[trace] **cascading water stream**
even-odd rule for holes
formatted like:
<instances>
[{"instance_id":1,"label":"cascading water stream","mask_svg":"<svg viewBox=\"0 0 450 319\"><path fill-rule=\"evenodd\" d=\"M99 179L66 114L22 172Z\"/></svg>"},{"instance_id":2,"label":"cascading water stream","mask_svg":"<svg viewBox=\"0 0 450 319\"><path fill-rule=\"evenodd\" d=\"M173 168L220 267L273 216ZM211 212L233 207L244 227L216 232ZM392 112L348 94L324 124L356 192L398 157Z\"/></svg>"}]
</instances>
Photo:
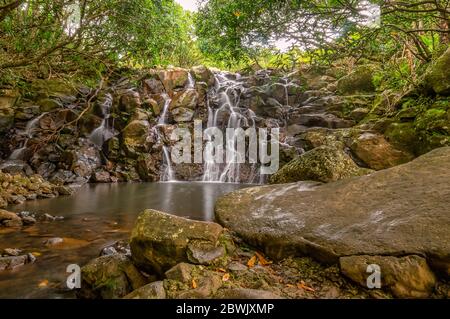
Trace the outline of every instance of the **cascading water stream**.
<instances>
[{"instance_id":1,"label":"cascading water stream","mask_svg":"<svg viewBox=\"0 0 450 319\"><path fill-rule=\"evenodd\" d=\"M162 148L163 152L162 157L163 155L163 167L164 171L161 175L160 180L162 182L169 182L176 181L174 172L172 166L170 157L170 153L168 147L162 142L163 138L162 134L160 130L163 126L168 124L168 113L171 101L171 99L167 93L163 93L162 96L164 100L164 107L159 119L158 124L155 131L158 137L158 142L163 144Z\"/></svg>"},{"instance_id":2,"label":"cascading water stream","mask_svg":"<svg viewBox=\"0 0 450 319\"><path fill-rule=\"evenodd\" d=\"M113 102L113 98L111 94L107 93L104 97L102 102L100 105L103 117L101 124L98 128L94 129L90 135L89 138L98 148L102 148L103 144L117 134L114 130L114 125L111 125L111 110Z\"/></svg>"},{"instance_id":3,"label":"cascading water stream","mask_svg":"<svg viewBox=\"0 0 450 319\"><path fill-rule=\"evenodd\" d=\"M19 160L23 159L24 152L26 151L28 144L29 141L32 137L33 139L34 131L41 118L47 114L49 112L45 112L40 115L27 123L25 129L22 133L26 138L24 143L22 147L14 150L11 154L8 159L11 160Z\"/></svg>"},{"instance_id":4,"label":"cascading water stream","mask_svg":"<svg viewBox=\"0 0 450 319\"><path fill-rule=\"evenodd\" d=\"M221 182L238 183L243 182L241 178L241 164L245 162L245 158L241 158L242 154L238 152L236 140L237 129L241 128L245 129L250 127L255 129L255 114L249 109L240 106L241 95L246 90L241 79L240 75L237 75L235 80L229 78L226 73L215 73L215 86L211 97L216 100L217 107L215 108L208 102L208 130L215 128L221 129L224 133L227 128L234 129L233 133L226 139L225 152L227 157L225 163L217 163L214 157L209 158L205 158L203 182ZM250 179L245 182L253 183L258 177L257 168L254 164L251 170ZM223 121L220 117L224 114L228 114L228 120Z\"/></svg>"}]
</instances>

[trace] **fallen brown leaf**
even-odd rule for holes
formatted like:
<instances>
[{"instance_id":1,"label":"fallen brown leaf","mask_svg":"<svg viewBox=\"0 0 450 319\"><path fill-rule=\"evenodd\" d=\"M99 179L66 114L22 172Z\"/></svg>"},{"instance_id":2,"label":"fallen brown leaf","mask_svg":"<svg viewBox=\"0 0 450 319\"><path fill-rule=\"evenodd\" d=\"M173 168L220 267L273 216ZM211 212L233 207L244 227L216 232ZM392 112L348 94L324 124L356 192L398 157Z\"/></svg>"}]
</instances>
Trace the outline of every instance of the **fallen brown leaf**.
<instances>
[{"instance_id":1,"label":"fallen brown leaf","mask_svg":"<svg viewBox=\"0 0 450 319\"><path fill-rule=\"evenodd\" d=\"M247 264L247 265L249 268L253 268L254 267L257 260L257 256L255 255L252 257L251 257Z\"/></svg>"},{"instance_id":2,"label":"fallen brown leaf","mask_svg":"<svg viewBox=\"0 0 450 319\"><path fill-rule=\"evenodd\" d=\"M231 274L227 273L223 275L222 280L223 281L225 282L230 280L230 275Z\"/></svg>"},{"instance_id":3,"label":"fallen brown leaf","mask_svg":"<svg viewBox=\"0 0 450 319\"><path fill-rule=\"evenodd\" d=\"M303 289L303 290L311 292L315 292L315 290L311 287L307 286L304 281L301 281L301 282L297 284L297 286L299 289Z\"/></svg>"},{"instance_id":4,"label":"fallen brown leaf","mask_svg":"<svg viewBox=\"0 0 450 319\"><path fill-rule=\"evenodd\" d=\"M263 266L266 266L272 264L272 262L267 260L261 253L255 252L257 253L255 253L259 260L259 264Z\"/></svg>"}]
</instances>

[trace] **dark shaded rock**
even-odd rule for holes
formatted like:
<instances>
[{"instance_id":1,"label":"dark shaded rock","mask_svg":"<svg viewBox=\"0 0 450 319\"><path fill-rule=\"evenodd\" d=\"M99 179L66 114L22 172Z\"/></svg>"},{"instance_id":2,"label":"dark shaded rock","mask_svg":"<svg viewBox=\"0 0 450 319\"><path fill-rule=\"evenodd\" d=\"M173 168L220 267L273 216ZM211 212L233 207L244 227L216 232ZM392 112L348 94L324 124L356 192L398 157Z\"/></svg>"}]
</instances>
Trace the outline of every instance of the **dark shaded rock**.
<instances>
[{"instance_id":1,"label":"dark shaded rock","mask_svg":"<svg viewBox=\"0 0 450 319\"><path fill-rule=\"evenodd\" d=\"M448 70L450 69L450 46L443 55L436 60L434 64L430 66L425 77L425 86L432 89L436 94L445 95L450 95L450 74Z\"/></svg>"},{"instance_id":2,"label":"dark shaded rock","mask_svg":"<svg viewBox=\"0 0 450 319\"><path fill-rule=\"evenodd\" d=\"M115 299L124 297L133 291L145 285L146 281L142 275L134 266L128 256L120 255L105 256L95 259L82 268L82 280L81 289L77 292L77 296L81 298L92 299Z\"/></svg>"},{"instance_id":3,"label":"dark shaded rock","mask_svg":"<svg viewBox=\"0 0 450 319\"><path fill-rule=\"evenodd\" d=\"M293 255L308 255L324 262L337 262L339 257L355 255L395 255L416 254L426 257L428 264L440 263L442 268L450 263L450 217L448 208L450 204L450 146L435 150L408 163L368 175L317 186L313 188L303 183L258 187L242 190L226 195L218 200L216 206L216 219L225 227L235 232L250 244L263 248L266 254L274 259Z\"/></svg>"},{"instance_id":4,"label":"dark shaded rock","mask_svg":"<svg viewBox=\"0 0 450 319\"><path fill-rule=\"evenodd\" d=\"M130 244L133 260L137 266L147 271L154 272L162 275L166 271L180 262L188 262L188 246L191 241L200 241L208 243L213 246L217 246L219 238L223 230L221 226L215 223L194 221L153 210L147 210L140 214L132 232Z\"/></svg>"},{"instance_id":5,"label":"dark shaded rock","mask_svg":"<svg viewBox=\"0 0 450 319\"><path fill-rule=\"evenodd\" d=\"M332 114L303 114L297 117L291 117L288 124L296 124L305 126L310 127L320 127L337 129L340 128L346 128L354 126L355 122L351 120L342 119Z\"/></svg>"}]
</instances>

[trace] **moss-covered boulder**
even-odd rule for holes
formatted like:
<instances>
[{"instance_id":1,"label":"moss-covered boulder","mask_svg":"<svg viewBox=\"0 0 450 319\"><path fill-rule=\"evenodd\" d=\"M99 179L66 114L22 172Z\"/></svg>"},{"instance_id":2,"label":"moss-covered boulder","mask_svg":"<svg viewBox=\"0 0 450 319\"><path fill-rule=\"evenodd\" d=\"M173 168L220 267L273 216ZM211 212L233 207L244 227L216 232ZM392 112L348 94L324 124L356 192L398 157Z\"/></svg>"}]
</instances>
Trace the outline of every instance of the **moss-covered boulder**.
<instances>
[{"instance_id":1,"label":"moss-covered boulder","mask_svg":"<svg viewBox=\"0 0 450 319\"><path fill-rule=\"evenodd\" d=\"M384 133L388 141L395 145L408 150L416 155L421 155L439 147L450 145L450 102L449 98L423 99L410 99L403 103L402 108L393 118L394 122L388 125Z\"/></svg>"},{"instance_id":2,"label":"moss-covered boulder","mask_svg":"<svg viewBox=\"0 0 450 319\"><path fill-rule=\"evenodd\" d=\"M425 77L425 86L429 89L431 89L437 94L448 96L450 95L450 46L442 56L437 59L429 68Z\"/></svg>"},{"instance_id":3,"label":"moss-covered boulder","mask_svg":"<svg viewBox=\"0 0 450 319\"><path fill-rule=\"evenodd\" d=\"M368 66L359 66L351 73L345 76L338 80L337 84L337 88L338 92L345 95L349 95L357 93L371 92L375 92L375 87L373 83L373 69Z\"/></svg>"},{"instance_id":4,"label":"moss-covered boulder","mask_svg":"<svg viewBox=\"0 0 450 319\"><path fill-rule=\"evenodd\" d=\"M342 150L343 146L339 147L335 146L321 146L305 153L301 156L293 160L282 168L275 174L271 177L270 182L274 184L288 183L309 180L323 182L329 182L356 176L367 174L370 170L364 169L357 166L350 157Z\"/></svg>"},{"instance_id":5,"label":"moss-covered boulder","mask_svg":"<svg viewBox=\"0 0 450 319\"><path fill-rule=\"evenodd\" d=\"M129 258L124 255L116 254L115 255L105 256L94 259L82 268L81 278L82 278L81 288L77 294L79 298L94 299L115 299L124 297L133 291L145 285L146 281L145 277L136 269Z\"/></svg>"},{"instance_id":6,"label":"moss-covered boulder","mask_svg":"<svg viewBox=\"0 0 450 319\"><path fill-rule=\"evenodd\" d=\"M146 271L155 272L161 275L166 271L181 262L188 262L194 260L189 254L194 246L198 250L200 246L208 250L212 250L220 245L219 240L221 237L223 229L220 225L210 222L193 221L154 210L146 210L140 214L134 227L132 232L130 244L133 262L140 268ZM206 263L210 263L210 261L201 260ZM213 254L213 258L220 257Z\"/></svg>"}]
</instances>

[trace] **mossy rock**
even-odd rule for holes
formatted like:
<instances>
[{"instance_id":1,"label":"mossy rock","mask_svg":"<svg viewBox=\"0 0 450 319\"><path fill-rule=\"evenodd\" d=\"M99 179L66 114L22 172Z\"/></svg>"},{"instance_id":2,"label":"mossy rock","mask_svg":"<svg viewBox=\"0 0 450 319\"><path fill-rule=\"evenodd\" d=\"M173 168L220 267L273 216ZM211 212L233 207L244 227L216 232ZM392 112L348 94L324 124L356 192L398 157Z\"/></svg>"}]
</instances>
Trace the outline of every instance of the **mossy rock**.
<instances>
[{"instance_id":1,"label":"mossy rock","mask_svg":"<svg viewBox=\"0 0 450 319\"><path fill-rule=\"evenodd\" d=\"M172 267L181 262L189 262L189 258L188 251L191 244L201 242L203 247L211 248L219 246L219 239L224 229L220 225L210 222L204 222L194 221L160 212L155 210L146 210L140 214L131 235L130 246L134 263L143 270L156 273L161 275Z\"/></svg>"},{"instance_id":2,"label":"mossy rock","mask_svg":"<svg viewBox=\"0 0 450 319\"><path fill-rule=\"evenodd\" d=\"M437 59L428 69L425 78L425 87L428 89L432 89L435 93L440 95L449 96L450 94L450 46L442 56Z\"/></svg>"},{"instance_id":3,"label":"mossy rock","mask_svg":"<svg viewBox=\"0 0 450 319\"><path fill-rule=\"evenodd\" d=\"M373 69L369 66L359 66L351 73L345 76L338 80L337 85L338 92L345 95L354 94L354 93L373 92L375 91L375 87L373 83Z\"/></svg>"},{"instance_id":4,"label":"mossy rock","mask_svg":"<svg viewBox=\"0 0 450 319\"><path fill-rule=\"evenodd\" d=\"M77 294L79 298L96 299L112 299L121 298L133 291L145 285L146 281L145 277L136 269L129 258L124 255L117 254L117 255L104 256L93 260L82 268L82 282L81 289Z\"/></svg>"},{"instance_id":5,"label":"mossy rock","mask_svg":"<svg viewBox=\"0 0 450 319\"><path fill-rule=\"evenodd\" d=\"M343 146L339 147L333 146L321 146L305 153L301 156L293 160L271 177L270 183L275 184L287 183L310 180L321 182L331 182L346 178L364 175L371 171L358 167L348 155L342 150Z\"/></svg>"}]
</instances>

